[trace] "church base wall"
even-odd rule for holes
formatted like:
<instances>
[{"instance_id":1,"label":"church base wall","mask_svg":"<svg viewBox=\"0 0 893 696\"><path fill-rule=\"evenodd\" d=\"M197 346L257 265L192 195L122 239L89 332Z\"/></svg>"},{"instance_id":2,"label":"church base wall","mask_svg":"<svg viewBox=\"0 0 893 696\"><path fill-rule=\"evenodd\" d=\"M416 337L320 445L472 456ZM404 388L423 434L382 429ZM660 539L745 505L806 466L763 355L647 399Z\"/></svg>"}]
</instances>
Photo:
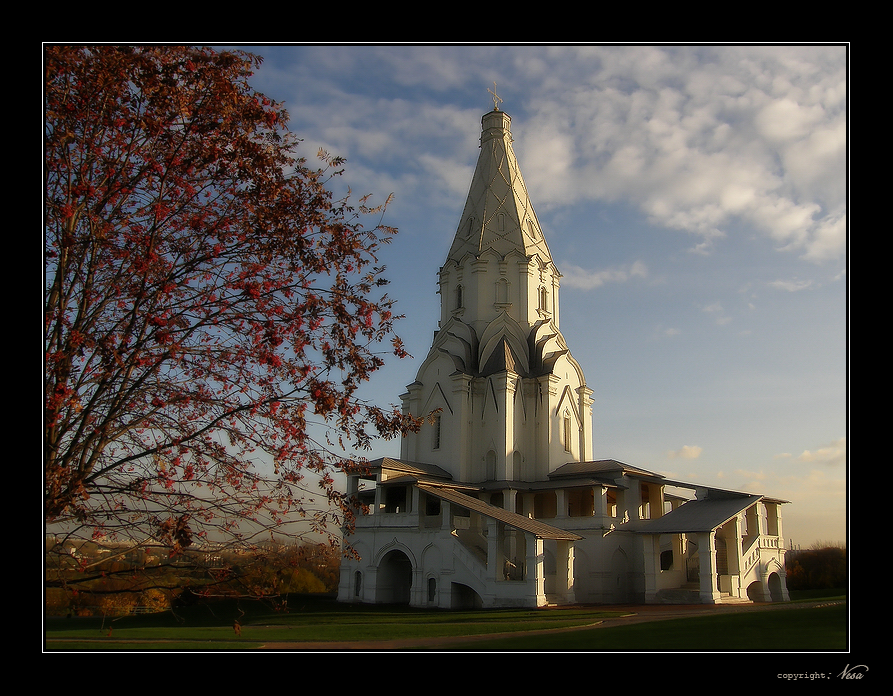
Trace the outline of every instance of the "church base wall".
<instances>
[{"instance_id":1,"label":"church base wall","mask_svg":"<svg viewBox=\"0 0 893 696\"><path fill-rule=\"evenodd\" d=\"M420 608L443 609L470 608L535 608L548 603L535 578L520 580L507 580L502 577L502 567L491 571L485 562L448 532L379 527L371 530L361 530L350 540L360 555L360 560L343 558L338 596L339 602L379 604L397 603Z\"/></svg>"}]
</instances>

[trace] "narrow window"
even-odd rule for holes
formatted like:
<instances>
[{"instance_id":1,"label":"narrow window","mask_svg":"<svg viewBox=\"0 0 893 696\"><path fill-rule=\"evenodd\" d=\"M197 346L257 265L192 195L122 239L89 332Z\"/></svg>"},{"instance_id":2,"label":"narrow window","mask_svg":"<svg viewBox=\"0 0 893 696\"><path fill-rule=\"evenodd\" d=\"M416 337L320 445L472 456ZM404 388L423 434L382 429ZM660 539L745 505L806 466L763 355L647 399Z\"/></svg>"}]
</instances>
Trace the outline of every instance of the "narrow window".
<instances>
[{"instance_id":1,"label":"narrow window","mask_svg":"<svg viewBox=\"0 0 893 696\"><path fill-rule=\"evenodd\" d=\"M463 306L463 289L461 285L458 285L456 289L456 309L461 309Z\"/></svg>"},{"instance_id":2,"label":"narrow window","mask_svg":"<svg viewBox=\"0 0 893 696\"><path fill-rule=\"evenodd\" d=\"M433 437L433 449L437 451L440 447L441 441L441 415L436 415L433 425L434 426Z\"/></svg>"},{"instance_id":3,"label":"narrow window","mask_svg":"<svg viewBox=\"0 0 893 696\"><path fill-rule=\"evenodd\" d=\"M496 299L497 303L504 304L508 303L508 284L506 279L502 278L496 282Z\"/></svg>"},{"instance_id":4,"label":"narrow window","mask_svg":"<svg viewBox=\"0 0 893 696\"><path fill-rule=\"evenodd\" d=\"M572 425L570 416L566 413L563 420L564 436L564 447L567 452L571 452L571 438L572 436L571 431Z\"/></svg>"}]
</instances>

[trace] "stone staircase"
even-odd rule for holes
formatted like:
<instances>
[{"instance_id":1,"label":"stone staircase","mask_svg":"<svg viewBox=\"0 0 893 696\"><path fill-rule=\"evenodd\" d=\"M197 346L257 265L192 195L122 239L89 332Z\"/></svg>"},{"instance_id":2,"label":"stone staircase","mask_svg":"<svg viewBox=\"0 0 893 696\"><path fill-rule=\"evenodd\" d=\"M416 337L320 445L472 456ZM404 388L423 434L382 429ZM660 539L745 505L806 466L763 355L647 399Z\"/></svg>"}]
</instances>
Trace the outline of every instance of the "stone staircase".
<instances>
[{"instance_id":1,"label":"stone staircase","mask_svg":"<svg viewBox=\"0 0 893 696\"><path fill-rule=\"evenodd\" d=\"M700 604L699 588L697 583L687 583L679 588L668 588L659 590L655 596L655 603L662 604Z\"/></svg>"},{"instance_id":2,"label":"stone staircase","mask_svg":"<svg viewBox=\"0 0 893 696\"><path fill-rule=\"evenodd\" d=\"M698 583L694 582L690 582L678 588L671 588L659 590L655 597L655 603L664 604L701 604ZM734 597L726 593L722 593L719 601L723 604L752 604L751 600L744 598Z\"/></svg>"}]
</instances>

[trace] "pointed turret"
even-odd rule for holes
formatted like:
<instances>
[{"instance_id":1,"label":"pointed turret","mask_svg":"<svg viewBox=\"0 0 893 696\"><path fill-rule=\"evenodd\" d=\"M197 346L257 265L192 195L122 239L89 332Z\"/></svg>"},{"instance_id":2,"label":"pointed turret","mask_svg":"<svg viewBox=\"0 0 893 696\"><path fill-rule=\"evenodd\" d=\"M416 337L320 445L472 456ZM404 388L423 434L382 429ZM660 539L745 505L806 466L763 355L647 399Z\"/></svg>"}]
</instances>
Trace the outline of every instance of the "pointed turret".
<instances>
[{"instance_id":1,"label":"pointed turret","mask_svg":"<svg viewBox=\"0 0 893 696\"><path fill-rule=\"evenodd\" d=\"M497 108L483 116L480 152L465 205L448 255L440 274L440 290L442 297L441 327L452 318L459 318L480 333L504 311L526 332L539 323L551 321L558 328L558 294L560 274L556 268L525 186L512 145L511 117Z\"/></svg>"},{"instance_id":2,"label":"pointed turret","mask_svg":"<svg viewBox=\"0 0 893 696\"><path fill-rule=\"evenodd\" d=\"M483 115L480 153L466 202L448 258L459 263L466 254L479 255L489 248L504 256L515 250L526 256L537 255L543 263L551 262L551 256L529 197L512 147L511 116L497 109Z\"/></svg>"}]
</instances>

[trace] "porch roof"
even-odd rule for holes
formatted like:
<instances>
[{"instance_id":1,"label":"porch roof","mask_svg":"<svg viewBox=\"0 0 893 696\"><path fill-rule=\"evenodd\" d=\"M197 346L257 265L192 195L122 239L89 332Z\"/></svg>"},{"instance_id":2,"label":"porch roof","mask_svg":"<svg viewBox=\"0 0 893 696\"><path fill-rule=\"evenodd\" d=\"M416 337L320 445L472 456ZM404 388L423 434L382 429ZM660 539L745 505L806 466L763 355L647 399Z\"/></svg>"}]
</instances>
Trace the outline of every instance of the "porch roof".
<instances>
[{"instance_id":1,"label":"porch roof","mask_svg":"<svg viewBox=\"0 0 893 696\"><path fill-rule=\"evenodd\" d=\"M714 530L762 498L758 495L742 495L744 496L711 498L690 501L660 517L646 522L637 531L644 534L707 532Z\"/></svg>"},{"instance_id":2,"label":"porch roof","mask_svg":"<svg viewBox=\"0 0 893 696\"><path fill-rule=\"evenodd\" d=\"M624 474L634 477L662 483L665 477L660 474L629 465L612 459L605 459L593 461L573 462L567 463L548 473L550 479L572 478L590 476L601 477L613 474Z\"/></svg>"},{"instance_id":3,"label":"porch roof","mask_svg":"<svg viewBox=\"0 0 893 696\"><path fill-rule=\"evenodd\" d=\"M386 457L382 457L368 462L367 467L369 470L380 469L388 469L393 471L415 476L431 476L448 480L453 477L447 471L436 465L413 462Z\"/></svg>"},{"instance_id":4,"label":"porch roof","mask_svg":"<svg viewBox=\"0 0 893 696\"><path fill-rule=\"evenodd\" d=\"M563 530L489 504L450 488L438 486L419 484L418 488L425 493L489 517L493 518L519 530L530 533L540 538L573 541L583 539L579 535Z\"/></svg>"}]
</instances>

